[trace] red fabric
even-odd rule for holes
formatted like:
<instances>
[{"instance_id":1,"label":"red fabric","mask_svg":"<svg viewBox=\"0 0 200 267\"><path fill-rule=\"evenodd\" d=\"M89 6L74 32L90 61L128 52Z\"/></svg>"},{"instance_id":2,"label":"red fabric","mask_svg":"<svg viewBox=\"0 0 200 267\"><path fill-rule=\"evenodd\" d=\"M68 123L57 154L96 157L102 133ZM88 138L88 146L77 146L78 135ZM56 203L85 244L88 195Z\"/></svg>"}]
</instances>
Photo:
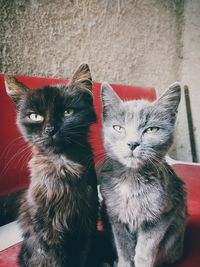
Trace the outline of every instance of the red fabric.
<instances>
[{"instance_id":1,"label":"red fabric","mask_svg":"<svg viewBox=\"0 0 200 267\"><path fill-rule=\"evenodd\" d=\"M17 256L19 252L20 248L20 245L18 244L16 245L15 245L1 252L0 253L0 267L18 267L17 260Z\"/></svg>"},{"instance_id":2,"label":"red fabric","mask_svg":"<svg viewBox=\"0 0 200 267\"><path fill-rule=\"evenodd\" d=\"M184 164L178 163L173 165L173 168L179 177L183 179L185 183L188 195L188 211L189 215L185 238L185 249L183 258L180 263L178 263L173 267L200 267L200 195L199 191L200 187L200 165Z\"/></svg>"}]
</instances>

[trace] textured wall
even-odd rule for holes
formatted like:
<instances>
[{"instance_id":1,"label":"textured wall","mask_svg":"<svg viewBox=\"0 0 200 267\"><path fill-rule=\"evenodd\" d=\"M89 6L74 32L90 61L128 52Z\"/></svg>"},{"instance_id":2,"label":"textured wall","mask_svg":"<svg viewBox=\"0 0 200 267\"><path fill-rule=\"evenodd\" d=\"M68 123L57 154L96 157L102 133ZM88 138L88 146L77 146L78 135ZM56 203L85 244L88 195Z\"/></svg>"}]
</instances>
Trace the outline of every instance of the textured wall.
<instances>
[{"instance_id":1,"label":"textured wall","mask_svg":"<svg viewBox=\"0 0 200 267\"><path fill-rule=\"evenodd\" d=\"M1 56L2 60L1 71L6 72L34 75L62 77L68 77L72 71L82 62L89 62L95 80L108 80L112 82L131 84L141 84L155 86L159 88L164 88L170 83L177 79L177 73L179 66L179 40L181 32L179 25L183 7L181 1L149 0L83 0L66 1L62 0L53 1L45 0L18 0L4 1L0 0L1 6L0 22L1 32Z\"/></svg>"},{"instance_id":2,"label":"textured wall","mask_svg":"<svg viewBox=\"0 0 200 267\"><path fill-rule=\"evenodd\" d=\"M67 78L80 63L86 62L90 65L94 80L101 81L105 80L115 83L133 84L154 86L161 92L171 83L181 78L180 68L182 61L182 39L184 0L178 0L73 0L69 1L59 0L54 1L44 0L0 0L0 72L12 73L37 76L62 77ZM178 131L179 158L190 158L185 156L188 148L183 146L183 142L188 141L187 131L182 132ZM184 126L185 128L185 111L182 103ZM176 149L172 152L176 156Z\"/></svg>"},{"instance_id":3,"label":"textured wall","mask_svg":"<svg viewBox=\"0 0 200 267\"><path fill-rule=\"evenodd\" d=\"M194 131L198 156L198 160L200 160L200 118L199 120L200 112L200 0L185 0L185 7L184 14L185 20L183 34L183 51L182 53L183 57L181 67L181 80L183 84L189 85L192 114L193 117ZM180 115L178 129L178 136L181 137L177 141L177 158L189 159L191 158L190 149L188 145L188 140L185 134L184 134L187 129L185 122L185 114L183 108L180 112Z\"/></svg>"}]
</instances>

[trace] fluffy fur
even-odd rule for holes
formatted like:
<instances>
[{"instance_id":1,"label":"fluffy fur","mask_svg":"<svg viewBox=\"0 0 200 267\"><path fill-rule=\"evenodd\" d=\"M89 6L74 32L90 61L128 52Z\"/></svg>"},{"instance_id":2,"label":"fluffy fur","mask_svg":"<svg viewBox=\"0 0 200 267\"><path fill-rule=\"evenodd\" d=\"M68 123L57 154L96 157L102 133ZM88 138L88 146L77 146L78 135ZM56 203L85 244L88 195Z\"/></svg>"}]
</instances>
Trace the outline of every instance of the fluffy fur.
<instances>
[{"instance_id":1,"label":"fluffy fur","mask_svg":"<svg viewBox=\"0 0 200 267\"><path fill-rule=\"evenodd\" d=\"M183 182L179 179L171 168L165 161L165 156L173 140L173 134L177 111L180 100L180 88L179 84L174 84L156 101L152 103L142 100L122 101L108 84L104 83L102 87L103 115L103 133L106 156L101 173L101 191L108 216L111 224L118 257L117 267L153 267L163 263L172 263L176 261L181 257L183 250L183 244L186 219L186 195Z\"/></svg>"},{"instance_id":2,"label":"fluffy fur","mask_svg":"<svg viewBox=\"0 0 200 267\"><path fill-rule=\"evenodd\" d=\"M88 266L88 253L96 230L98 203L96 187L96 176L90 146L87 140L90 125L97 120L93 107L92 90L92 81L88 65L84 64L79 67L68 85L47 86L32 91L13 77L9 76L5 77L7 93L16 104L17 114L17 124L26 141L32 146L32 151L33 155L29 165L31 176L31 182L28 190L23 199L20 211L19 220L23 233L24 239L19 256L19 262L20 266L61 267L79 267Z\"/></svg>"}]
</instances>

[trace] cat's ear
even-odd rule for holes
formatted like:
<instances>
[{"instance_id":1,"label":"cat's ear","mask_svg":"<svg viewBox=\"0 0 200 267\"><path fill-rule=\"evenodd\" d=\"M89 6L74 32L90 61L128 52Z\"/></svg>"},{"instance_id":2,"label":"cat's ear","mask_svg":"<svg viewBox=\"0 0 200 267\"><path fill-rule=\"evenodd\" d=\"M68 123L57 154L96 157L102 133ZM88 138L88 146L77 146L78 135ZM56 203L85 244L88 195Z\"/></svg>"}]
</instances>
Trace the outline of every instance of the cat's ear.
<instances>
[{"instance_id":1,"label":"cat's ear","mask_svg":"<svg viewBox=\"0 0 200 267\"><path fill-rule=\"evenodd\" d=\"M5 75L4 77L5 81L5 85L6 91L7 93L16 104L18 104L19 100L25 95L27 94L29 90L24 84L19 81L14 77L9 75Z\"/></svg>"},{"instance_id":2,"label":"cat's ear","mask_svg":"<svg viewBox=\"0 0 200 267\"><path fill-rule=\"evenodd\" d=\"M69 84L72 85L76 85L80 86L80 87L90 91L91 93L92 89L92 79L89 67L87 64L81 64L75 72L72 77Z\"/></svg>"},{"instance_id":3,"label":"cat's ear","mask_svg":"<svg viewBox=\"0 0 200 267\"><path fill-rule=\"evenodd\" d=\"M161 107L169 111L170 113L170 111L175 114L177 113L177 112L181 97L181 88L180 83L176 82L169 86L169 87L158 99L155 103L156 105Z\"/></svg>"},{"instance_id":4,"label":"cat's ear","mask_svg":"<svg viewBox=\"0 0 200 267\"><path fill-rule=\"evenodd\" d=\"M101 88L101 95L103 106L103 116L105 116L114 111L114 112L118 110L119 108L119 106L122 101L119 96L115 93L114 89L106 82L103 82Z\"/></svg>"}]
</instances>

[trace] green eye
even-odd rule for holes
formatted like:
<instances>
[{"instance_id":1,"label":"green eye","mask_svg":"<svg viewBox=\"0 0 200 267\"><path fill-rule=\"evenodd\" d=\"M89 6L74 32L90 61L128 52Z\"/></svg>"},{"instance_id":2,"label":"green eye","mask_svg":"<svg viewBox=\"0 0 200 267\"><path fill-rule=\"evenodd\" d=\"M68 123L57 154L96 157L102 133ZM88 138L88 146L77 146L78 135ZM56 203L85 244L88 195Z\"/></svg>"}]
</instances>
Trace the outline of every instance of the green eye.
<instances>
[{"instance_id":1,"label":"green eye","mask_svg":"<svg viewBox=\"0 0 200 267\"><path fill-rule=\"evenodd\" d=\"M69 109L65 110L64 114L64 118L65 117L71 116L74 112L74 109L72 108L67 108Z\"/></svg>"},{"instance_id":2,"label":"green eye","mask_svg":"<svg viewBox=\"0 0 200 267\"><path fill-rule=\"evenodd\" d=\"M121 133L125 131L124 127L117 125L113 125L113 129L118 132Z\"/></svg>"},{"instance_id":3,"label":"green eye","mask_svg":"<svg viewBox=\"0 0 200 267\"><path fill-rule=\"evenodd\" d=\"M31 113L29 116L29 118L33 121L38 122L42 122L44 119L44 117L40 115L35 113Z\"/></svg>"},{"instance_id":4,"label":"green eye","mask_svg":"<svg viewBox=\"0 0 200 267\"><path fill-rule=\"evenodd\" d=\"M146 131L146 133L151 134L151 133L155 133L161 128L157 127L149 127Z\"/></svg>"}]
</instances>

